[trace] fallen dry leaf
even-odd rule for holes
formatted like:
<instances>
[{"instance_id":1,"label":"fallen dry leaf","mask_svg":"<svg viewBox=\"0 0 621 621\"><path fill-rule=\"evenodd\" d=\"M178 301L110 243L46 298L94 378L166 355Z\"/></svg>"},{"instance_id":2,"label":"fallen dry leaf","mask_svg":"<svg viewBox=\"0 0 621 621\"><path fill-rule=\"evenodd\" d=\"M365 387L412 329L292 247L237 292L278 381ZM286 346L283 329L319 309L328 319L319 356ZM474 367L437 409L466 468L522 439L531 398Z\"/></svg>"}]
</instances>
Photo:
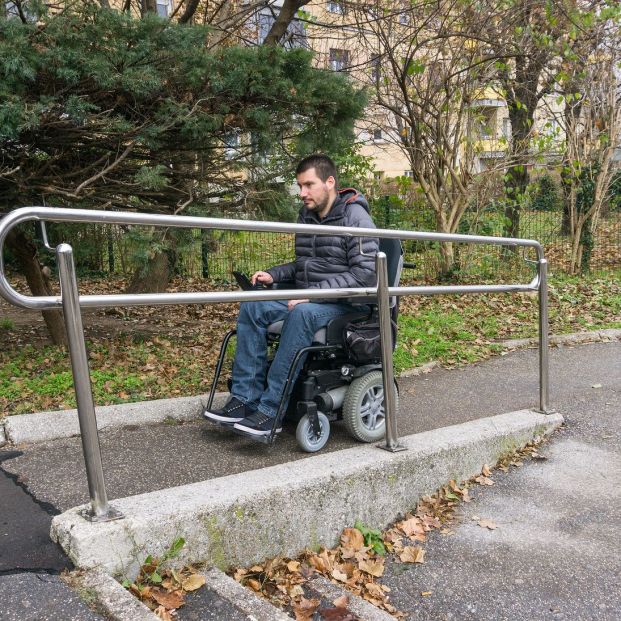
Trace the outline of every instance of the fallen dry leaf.
<instances>
[{"instance_id":1,"label":"fallen dry leaf","mask_svg":"<svg viewBox=\"0 0 621 621\"><path fill-rule=\"evenodd\" d=\"M159 589L153 589L151 597L159 604L169 610L176 609L184 605L184 601L183 595L177 591L169 592Z\"/></svg>"},{"instance_id":2,"label":"fallen dry leaf","mask_svg":"<svg viewBox=\"0 0 621 621\"><path fill-rule=\"evenodd\" d=\"M162 621L174 621L174 618L170 612L163 606L160 606L154 610L155 615Z\"/></svg>"},{"instance_id":3,"label":"fallen dry leaf","mask_svg":"<svg viewBox=\"0 0 621 621\"><path fill-rule=\"evenodd\" d=\"M292 604L292 606L295 616L296 621L310 621L320 604L320 599L308 599L302 596L299 601Z\"/></svg>"},{"instance_id":4,"label":"fallen dry leaf","mask_svg":"<svg viewBox=\"0 0 621 621\"><path fill-rule=\"evenodd\" d=\"M426 538L424 525L420 518L416 517L411 517L411 518L398 523L396 526L407 536L412 539L417 540L424 541Z\"/></svg>"},{"instance_id":5,"label":"fallen dry leaf","mask_svg":"<svg viewBox=\"0 0 621 621\"><path fill-rule=\"evenodd\" d=\"M431 595L432 593L432 591L423 591L422 593L421 591L421 596L426 597Z\"/></svg>"},{"instance_id":6,"label":"fallen dry leaf","mask_svg":"<svg viewBox=\"0 0 621 621\"><path fill-rule=\"evenodd\" d=\"M295 572L299 571L300 567L300 563L298 561L292 560L287 563L287 569L291 572Z\"/></svg>"},{"instance_id":7,"label":"fallen dry leaf","mask_svg":"<svg viewBox=\"0 0 621 621\"><path fill-rule=\"evenodd\" d=\"M419 547L415 546L409 546L404 548L402 552L399 554L399 558L402 562L413 563L424 563L425 550Z\"/></svg>"},{"instance_id":8,"label":"fallen dry leaf","mask_svg":"<svg viewBox=\"0 0 621 621\"><path fill-rule=\"evenodd\" d=\"M204 576L197 574L193 574L181 582L181 585L184 591L190 592L198 589L203 586L207 582Z\"/></svg>"},{"instance_id":9,"label":"fallen dry leaf","mask_svg":"<svg viewBox=\"0 0 621 621\"><path fill-rule=\"evenodd\" d=\"M356 615L345 608L341 607L337 607L333 608L327 608L320 610L321 617L326 621L358 621L359 619Z\"/></svg>"},{"instance_id":10,"label":"fallen dry leaf","mask_svg":"<svg viewBox=\"0 0 621 621\"><path fill-rule=\"evenodd\" d=\"M494 485L494 481L491 478L481 475L477 477L476 476L475 480L478 484L483 485L491 486Z\"/></svg>"},{"instance_id":11,"label":"fallen dry leaf","mask_svg":"<svg viewBox=\"0 0 621 621\"><path fill-rule=\"evenodd\" d=\"M494 521L487 519L482 519L477 522L480 527L486 528L490 530L494 530L499 527L497 525Z\"/></svg>"},{"instance_id":12,"label":"fallen dry leaf","mask_svg":"<svg viewBox=\"0 0 621 621\"><path fill-rule=\"evenodd\" d=\"M375 577L381 577L384 572L384 558L375 560L361 561L358 565L359 569Z\"/></svg>"},{"instance_id":13,"label":"fallen dry leaf","mask_svg":"<svg viewBox=\"0 0 621 621\"><path fill-rule=\"evenodd\" d=\"M358 529L354 528L345 528L342 533L340 539L342 547L351 549L355 551L359 550L364 547L364 538L362 534Z\"/></svg>"},{"instance_id":14,"label":"fallen dry leaf","mask_svg":"<svg viewBox=\"0 0 621 621\"><path fill-rule=\"evenodd\" d=\"M252 588L254 590L258 592L261 590L261 583L257 580L253 578L248 580L246 584Z\"/></svg>"}]
</instances>

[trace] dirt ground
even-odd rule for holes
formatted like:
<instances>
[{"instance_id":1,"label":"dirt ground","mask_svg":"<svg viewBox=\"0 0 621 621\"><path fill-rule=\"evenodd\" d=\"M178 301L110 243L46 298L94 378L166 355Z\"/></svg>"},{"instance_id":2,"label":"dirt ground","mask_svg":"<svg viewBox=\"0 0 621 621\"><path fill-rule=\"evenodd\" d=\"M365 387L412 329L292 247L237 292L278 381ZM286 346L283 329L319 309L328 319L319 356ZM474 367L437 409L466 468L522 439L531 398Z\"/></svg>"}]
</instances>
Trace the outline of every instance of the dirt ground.
<instances>
[{"instance_id":1,"label":"dirt ground","mask_svg":"<svg viewBox=\"0 0 621 621\"><path fill-rule=\"evenodd\" d=\"M113 339L121 335L134 335L157 336L192 342L200 338L207 330L211 335L216 329L221 336L229 327L234 325L238 308L238 304L220 304L216 305L197 305L123 308L83 309L82 318L86 340ZM18 308L0 298L0 322L10 325L10 329L0 327L0 346L7 345L13 347L28 343L37 347L51 344L41 312ZM106 280L84 280L80 290L81 294L121 293L126 285L125 279L111 278ZM199 288L196 281L191 280L175 282L169 291L197 291L204 290L205 284L202 280ZM25 295L31 295L22 279L13 276L11 283L14 288Z\"/></svg>"}]
</instances>

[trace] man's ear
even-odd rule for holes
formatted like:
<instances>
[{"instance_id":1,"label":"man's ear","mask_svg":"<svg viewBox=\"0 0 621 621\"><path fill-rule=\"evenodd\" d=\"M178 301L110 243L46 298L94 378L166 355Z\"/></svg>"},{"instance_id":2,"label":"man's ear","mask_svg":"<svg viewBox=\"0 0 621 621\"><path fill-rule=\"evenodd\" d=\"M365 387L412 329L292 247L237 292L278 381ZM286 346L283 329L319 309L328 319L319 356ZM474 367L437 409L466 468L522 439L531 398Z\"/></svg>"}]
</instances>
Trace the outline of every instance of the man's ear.
<instances>
[{"instance_id":1,"label":"man's ear","mask_svg":"<svg viewBox=\"0 0 621 621\"><path fill-rule=\"evenodd\" d=\"M335 178L333 176L329 176L326 180L325 182L328 187L329 190L331 190L335 188L336 182Z\"/></svg>"}]
</instances>

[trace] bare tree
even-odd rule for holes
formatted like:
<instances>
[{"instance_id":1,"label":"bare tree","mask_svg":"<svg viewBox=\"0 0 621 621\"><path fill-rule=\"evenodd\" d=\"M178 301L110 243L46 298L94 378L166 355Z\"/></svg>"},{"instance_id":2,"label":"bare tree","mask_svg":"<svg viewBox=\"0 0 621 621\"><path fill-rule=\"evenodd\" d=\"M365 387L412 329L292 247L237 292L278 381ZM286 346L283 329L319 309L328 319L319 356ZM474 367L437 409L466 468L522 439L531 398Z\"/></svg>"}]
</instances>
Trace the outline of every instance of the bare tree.
<instances>
[{"instance_id":1,"label":"bare tree","mask_svg":"<svg viewBox=\"0 0 621 621\"><path fill-rule=\"evenodd\" d=\"M390 2L358 10L358 30L367 54L366 72L374 92L374 105L369 116L380 126L387 127L386 137L404 153L409 161L413 176L435 214L437 231L455 233L468 205L470 190L476 170L476 146L480 136L476 132L477 101L482 99L493 71L493 61L487 57L482 45L472 34L473 26L459 1L445 0L440 2L422 2L414 5ZM441 271L450 273L454 263L454 249L452 244L441 244Z\"/></svg>"},{"instance_id":2,"label":"bare tree","mask_svg":"<svg viewBox=\"0 0 621 621\"><path fill-rule=\"evenodd\" d=\"M574 274L587 265L593 237L613 177L612 160L613 153L621 138L621 90L618 71L618 59L611 49L600 47L591 53L584 63L574 63L565 83L565 108L562 120L566 141L562 172L562 185L565 197L571 248L570 271Z\"/></svg>"}]
</instances>

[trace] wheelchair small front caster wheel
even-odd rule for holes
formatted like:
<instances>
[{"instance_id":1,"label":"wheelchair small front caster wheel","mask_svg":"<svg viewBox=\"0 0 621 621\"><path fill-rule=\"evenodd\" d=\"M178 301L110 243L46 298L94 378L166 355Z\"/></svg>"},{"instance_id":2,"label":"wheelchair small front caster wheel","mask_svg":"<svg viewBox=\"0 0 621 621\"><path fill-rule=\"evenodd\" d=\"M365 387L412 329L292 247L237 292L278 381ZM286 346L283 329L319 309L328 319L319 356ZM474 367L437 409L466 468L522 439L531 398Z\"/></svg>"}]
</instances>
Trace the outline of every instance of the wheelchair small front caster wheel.
<instances>
[{"instance_id":1,"label":"wheelchair small front caster wheel","mask_svg":"<svg viewBox=\"0 0 621 621\"><path fill-rule=\"evenodd\" d=\"M330 424L328 418L321 412L317 413L320 429L318 435L313 429L308 415L304 415L300 420L297 426L296 433L296 439L298 444L303 451L311 453L321 450L327 442L330 432Z\"/></svg>"}]
</instances>

